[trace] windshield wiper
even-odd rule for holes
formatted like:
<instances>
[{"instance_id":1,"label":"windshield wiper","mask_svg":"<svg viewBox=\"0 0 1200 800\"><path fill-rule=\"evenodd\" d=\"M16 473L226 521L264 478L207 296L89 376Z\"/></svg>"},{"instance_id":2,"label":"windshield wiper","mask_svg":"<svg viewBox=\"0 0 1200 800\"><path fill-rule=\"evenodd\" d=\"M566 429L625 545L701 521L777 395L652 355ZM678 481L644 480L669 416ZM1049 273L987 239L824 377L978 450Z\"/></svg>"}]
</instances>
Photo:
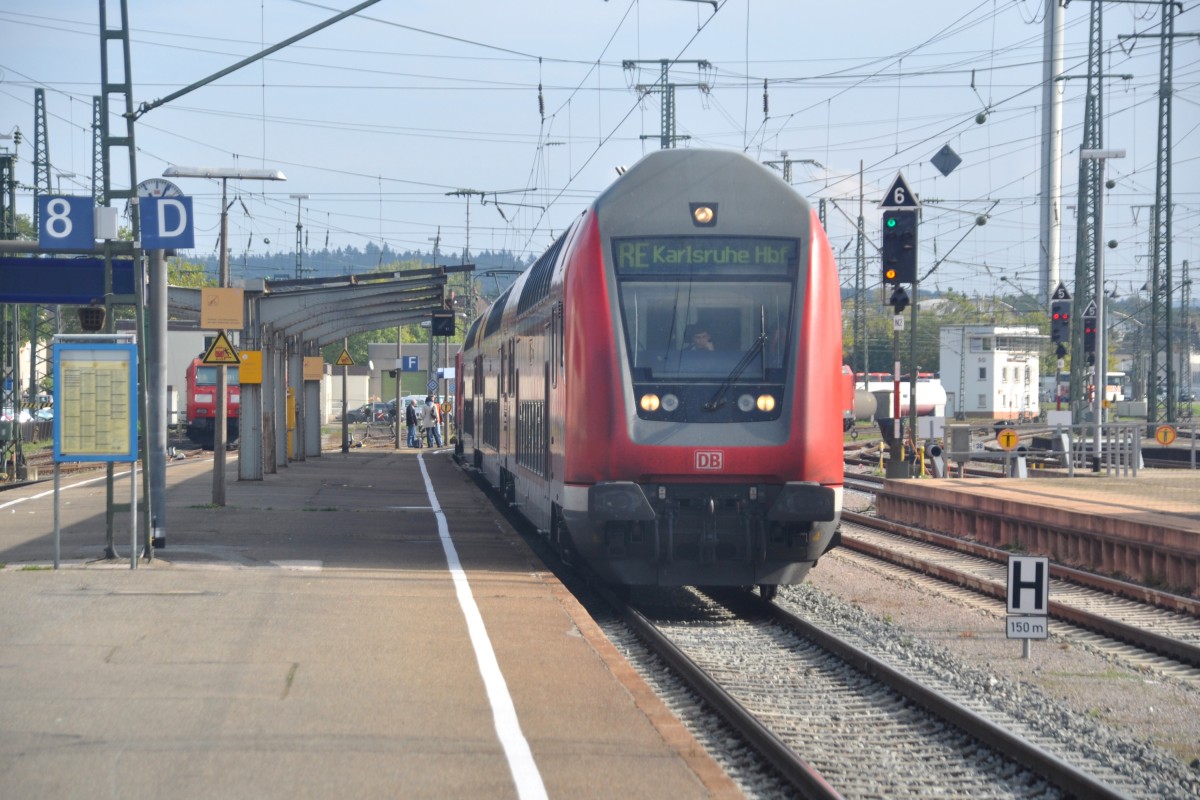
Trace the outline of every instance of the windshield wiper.
<instances>
[{"instance_id":1,"label":"windshield wiper","mask_svg":"<svg viewBox=\"0 0 1200 800\"><path fill-rule=\"evenodd\" d=\"M710 412L718 410L726 403L725 395L734 383L749 366L753 362L754 358L763 352L767 339L765 332L759 335L751 347L738 362L710 400L703 405L703 409Z\"/></svg>"}]
</instances>

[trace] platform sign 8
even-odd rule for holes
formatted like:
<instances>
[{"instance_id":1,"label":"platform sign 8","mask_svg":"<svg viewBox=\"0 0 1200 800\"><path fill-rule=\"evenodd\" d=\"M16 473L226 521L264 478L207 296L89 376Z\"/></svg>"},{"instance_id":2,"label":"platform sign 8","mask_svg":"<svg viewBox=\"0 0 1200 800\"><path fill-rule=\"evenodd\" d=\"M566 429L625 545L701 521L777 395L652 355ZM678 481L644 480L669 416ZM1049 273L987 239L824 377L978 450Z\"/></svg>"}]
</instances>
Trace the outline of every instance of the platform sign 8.
<instances>
[{"instance_id":1,"label":"platform sign 8","mask_svg":"<svg viewBox=\"0 0 1200 800\"><path fill-rule=\"evenodd\" d=\"M38 240L41 248L47 250L92 250L95 246L94 200L90 197L64 196L41 196L39 200Z\"/></svg>"}]
</instances>

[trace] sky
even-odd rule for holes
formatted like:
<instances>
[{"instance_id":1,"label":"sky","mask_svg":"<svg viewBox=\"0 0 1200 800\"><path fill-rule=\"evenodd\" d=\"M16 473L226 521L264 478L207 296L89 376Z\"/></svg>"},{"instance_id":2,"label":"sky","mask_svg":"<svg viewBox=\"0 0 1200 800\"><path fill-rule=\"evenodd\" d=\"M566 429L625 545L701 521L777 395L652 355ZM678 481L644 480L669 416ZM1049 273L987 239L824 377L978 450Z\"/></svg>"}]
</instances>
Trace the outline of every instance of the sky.
<instances>
[{"instance_id":1,"label":"sky","mask_svg":"<svg viewBox=\"0 0 1200 800\"><path fill-rule=\"evenodd\" d=\"M826 224L845 284L853 286L855 231L861 193L870 258L876 255L883 194L900 173L923 201L919 256L922 287L986 295L1037 294L1044 0L939 0L818 3L795 0L382 0L353 16L141 116L136 123L137 179L158 178L169 165L281 169L286 183L230 182L231 257L294 251L298 219L305 250L381 247L429 252L438 244L445 262L487 249L535 257L626 167L660 146L662 60L675 92L677 147L735 149L780 168L790 158L792 186L815 203L826 199ZM45 89L53 191L91 194L93 97L100 92L99 0L7 0L0 9L0 135L20 129L17 212L31 212L35 87ZM1107 161L1113 188L1105 193L1106 280L1122 295L1134 294L1148 279L1158 133L1159 38L1126 38L1161 32L1158 5L1107 4L1104 11L1105 73L1133 77L1107 80L1103 145L1126 150L1126 158ZM349 0L128 0L134 105L164 97L354 6ZM1175 274L1184 259L1200 265L1200 38L1179 38L1174 52L1173 161ZM1071 287L1089 3L1077 0L1066 8L1062 272ZM196 257L216 255L221 188L214 180L174 180L195 201ZM958 152L963 164L945 177L929 161L946 144ZM1175 31L1200 31L1200 1L1186 0ZM128 174L122 163L113 168L114 186L129 186ZM868 284L877 284L878 261L869 261ZM118 20L120 0L108 0L109 19Z\"/></svg>"}]
</instances>

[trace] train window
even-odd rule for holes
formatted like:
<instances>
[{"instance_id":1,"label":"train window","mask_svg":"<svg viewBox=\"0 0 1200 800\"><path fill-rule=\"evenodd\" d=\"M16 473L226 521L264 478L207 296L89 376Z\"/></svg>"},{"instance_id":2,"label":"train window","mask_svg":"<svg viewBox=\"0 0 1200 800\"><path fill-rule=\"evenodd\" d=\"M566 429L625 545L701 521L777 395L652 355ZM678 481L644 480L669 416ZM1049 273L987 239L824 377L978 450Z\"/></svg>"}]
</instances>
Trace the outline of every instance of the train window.
<instances>
[{"instance_id":1,"label":"train window","mask_svg":"<svg viewBox=\"0 0 1200 800\"><path fill-rule=\"evenodd\" d=\"M557 306L557 328L556 326L558 345L558 364L560 370L565 369L565 331L564 308L562 301L558 301Z\"/></svg>"},{"instance_id":2,"label":"train window","mask_svg":"<svg viewBox=\"0 0 1200 800\"><path fill-rule=\"evenodd\" d=\"M506 377L508 373L508 363L507 348L502 344L500 348L500 369L498 377L498 386L500 396L504 396L507 392Z\"/></svg>"},{"instance_id":3,"label":"train window","mask_svg":"<svg viewBox=\"0 0 1200 800\"><path fill-rule=\"evenodd\" d=\"M515 339L510 339L508 343L508 355L507 359L508 369L508 374L506 380L506 384L510 394L515 394L517 388L516 379L517 373Z\"/></svg>"},{"instance_id":4,"label":"train window","mask_svg":"<svg viewBox=\"0 0 1200 800\"><path fill-rule=\"evenodd\" d=\"M559 309L557 302L551 309L551 318L548 324L548 332L549 352L547 362L547 373L550 385L556 387L558 380L558 351L561 345L558 333L559 333L558 321Z\"/></svg>"},{"instance_id":5,"label":"train window","mask_svg":"<svg viewBox=\"0 0 1200 800\"><path fill-rule=\"evenodd\" d=\"M209 365L198 366L196 370L196 385L215 385L217 382L217 371L218 367ZM226 380L228 386L239 385L239 373L237 367L226 367Z\"/></svg>"},{"instance_id":6,"label":"train window","mask_svg":"<svg viewBox=\"0 0 1200 800\"><path fill-rule=\"evenodd\" d=\"M692 282L637 280L623 281L620 289L625 338L634 373L639 379L670 378L709 380L716 376L724 376L745 359L749 359L744 369L747 375L759 375L760 379L780 379L789 343L792 318L791 307L793 284L789 279L772 279Z\"/></svg>"}]
</instances>

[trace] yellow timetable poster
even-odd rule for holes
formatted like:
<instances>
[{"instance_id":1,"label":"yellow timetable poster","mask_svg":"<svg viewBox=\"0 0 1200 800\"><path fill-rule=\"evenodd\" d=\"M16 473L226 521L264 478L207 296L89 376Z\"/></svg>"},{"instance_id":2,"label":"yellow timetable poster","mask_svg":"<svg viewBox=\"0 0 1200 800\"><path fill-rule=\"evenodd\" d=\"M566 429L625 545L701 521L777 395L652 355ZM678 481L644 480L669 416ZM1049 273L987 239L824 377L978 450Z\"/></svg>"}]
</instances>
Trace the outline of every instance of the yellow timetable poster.
<instances>
[{"instance_id":1,"label":"yellow timetable poster","mask_svg":"<svg viewBox=\"0 0 1200 800\"><path fill-rule=\"evenodd\" d=\"M134 432L136 426L135 375L136 352L133 347L118 346L99 346L62 349L58 354L56 382L56 455L61 455L62 460L132 460L135 451Z\"/></svg>"}]
</instances>

